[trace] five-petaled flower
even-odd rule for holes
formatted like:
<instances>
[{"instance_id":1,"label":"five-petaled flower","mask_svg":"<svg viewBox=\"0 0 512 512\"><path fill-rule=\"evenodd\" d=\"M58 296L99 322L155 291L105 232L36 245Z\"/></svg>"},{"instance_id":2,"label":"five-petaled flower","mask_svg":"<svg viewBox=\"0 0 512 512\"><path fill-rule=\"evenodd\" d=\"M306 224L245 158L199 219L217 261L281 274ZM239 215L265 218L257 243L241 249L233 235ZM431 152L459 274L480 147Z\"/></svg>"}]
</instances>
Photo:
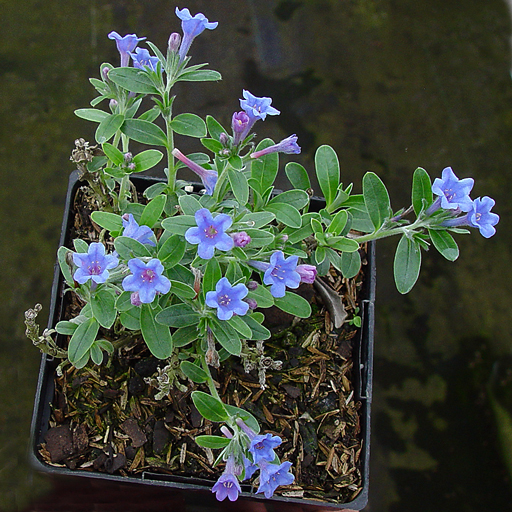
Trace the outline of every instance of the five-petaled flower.
<instances>
[{"instance_id":1,"label":"five-petaled flower","mask_svg":"<svg viewBox=\"0 0 512 512\"><path fill-rule=\"evenodd\" d=\"M274 436L268 433L266 434L256 434L242 419L238 418L236 421L237 425L241 428L248 437L250 442L248 449L252 456L254 464L258 464L263 460L271 462L275 459L276 455L274 449L282 443L282 439L278 436ZM246 471L247 469L247 463L246 465Z\"/></svg>"},{"instance_id":2,"label":"five-petaled flower","mask_svg":"<svg viewBox=\"0 0 512 512\"><path fill-rule=\"evenodd\" d=\"M243 140L247 135L256 121L259 120L265 120L267 115L279 115L280 111L271 106L272 99L268 97L257 97L253 95L247 90L243 90L243 95L244 99L240 99L240 103L241 107L249 117L249 121L245 127L244 131L240 135L240 140Z\"/></svg>"},{"instance_id":3,"label":"five-petaled flower","mask_svg":"<svg viewBox=\"0 0 512 512\"><path fill-rule=\"evenodd\" d=\"M187 230L185 234L185 239L190 243L198 246L198 255L203 259L210 259L213 257L215 248L224 251L230 251L234 246L234 241L225 231L232 225L232 218L226 214L219 214L214 219L209 209L203 208L195 212L195 219L198 227L192 227Z\"/></svg>"},{"instance_id":4,"label":"five-petaled flower","mask_svg":"<svg viewBox=\"0 0 512 512\"><path fill-rule=\"evenodd\" d=\"M214 485L211 492L216 493L217 500L222 501L227 497L231 501L236 501L241 490L238 479L235 475L235 467L233 454L232 456L231 454L226 463L226 467L224 472Z\"/></svg>"},{"instance_id":5,"label":"five-petaled flower","mask_svg":"<svg viewBox=\"0 0 512 512\"><path fill-rule=\"evenodd\" d=\"M263 283L271 286L270 290L273 297L280 298L285 296L286 287L297 289L301 281L301 276L297 271L298 256L294 255L285 258L283 251L275 251L270 258L270 263L249 260L249 264L255 268L264 272Z\"/></svg>"},{"instance_id":6,"label":"five-petaled flower","mask_svg":"<svg viewBox=\"0 0 512 512\"><path fill-rule=\"evenodd\" d=\"M298 137L294 134L284 139L278 143L265 148L255 152L251 153L250 157L254 159L255 158L259 158L268 154L273 153L279 152L287 154L298 154L302 151L299 145L298 147L297 141Z\"/></svg>"},{"instance_id":7,"label":"five-petaled flower","mask_svg":"<svg viewBox=\"0 0 512 512\"><path fill-rule=\"evenodd\" d=\"M116 41L116 45L121 57L121 67L127 67L129 63L129 57L131 52L133 52L139 42L147 38L144 37L139 38L134 34L130 34L122 36L115 31L113 31L108 34L108 38Z\"/></svg>"},{"instance_id":8,"label":"five-petaled flower","mask_svg":"<svg viewBox=\"0 0 512 512\"><path fill-rule=\"evenodd\" d=\"M462 216L446 220L441 223L442 226L451 227L471 226L479 229L480 233L486 238L489 238L495 234L496 230L494 226L499 222L500 216L490 211L496 203L491 197L484 196L484 197L475 199L473 202L472 208L469 212Z\"/></svg>"},{"instance_id":9,"label":"five-petaled flower","mask_svg":"<svg viewBox=\"0 0 512 512\"><path fill-rule=\"evenodd\" d=\"M122 285L123 289L127 291L138 292L140 303L152 303L155 298L157 292L164 294L170 290L171 284L168 278L162 275L164 268L161 262L156 257L146 263L138 258L134 258L128 261L128 266L132 274L124 278Z\"/></svg>"},{"instance_id":10,"label":"five-petaled flower","mask_svg":"<svg viewBox=\"0 0 512 512\"><path fill-rule=\"evenodd\" d=\"M440 207L444 209L454 210L459 209L460 211L467 212L471 210L473 206L473 202L469 195L475 181L471 178L466 178L459 180L450 167L446 167L442 172L442 178L436 178L433 183L432 188L432 192L439 197L427 210L427 214L431 213Z\"/></svg>"},{"instance_id":11,"label":"five-petaled flower","mask_svg":"<svg viewBox=\"0 0 512 512\"><path fill-rule=\"evenodd\" d=\"M258 464L260 468L260 484L256 493L264 493L266 498L270 498L278 486L283 485L290 485L294 480L294 475L289 472L291 466L291 462L285 461L279 465L275 464L269 464L263 460Z\"/></svg>"},{"instance_id":12,"label":"five-petaled flower","mask_svg":"<svg viewBox=\"0 0 512 512\"><path fill-rule=\"evenodd\" d=\"M218 22L211 22L201 13L192 16L188 8L180 9L176 7L175 12L177 17L182 20L183 37L179 51L180 61L183 61L187 55L189 49L195 37L201 34L206 29L213 30L218 26Z\"/></svg>"},{"instance_id":13,"label":"five-petaled flower","mask_svg":"<svg viewBox=\"0 0 512 512\"><path fill-rule=\"evenodd\" d=\"M233 286L226 277L222 277L216 284L215 291L210 291L206 293L205 301L208 306L217 309L217 317L221 320L230 320L234 314L241 316L245 315L249 308L249 304L241 299L246 297L248 293L248 289L243 283L239 283Z\"/></svg>"},{"instance_id":14,"label":"five-petaled flower","mask_svg":"<svg viewBox=\"0 0 512 512\"><path fill-rule=\"evenodd\" d=\"M135 53L129 53L132 58L134 67L140 69L145 70L149 69L153 71L156 71L159 60L157 56L151 56L147 49L140 48L136 48Z\"/></svg>"},{"instance_id":15,"label":"five-petaled flower","mask_svg":"<svg viewBox=\"0 0 512 512\"><path fill-rule=\"evenodd\" d=\"M104 245L98 242L94 242L89 245L88 253L73 253L73 262L78 268L75 272L73 277L79 284L83 284L90 279L97 284L104 283L109 277L109 270L117 267L119 263L118 258L114 255L106 255Z\"/></svg>"},{"instance_id":16,"label":"five-petaled flower","mask_svg":"<svg viewBox=\"0 0 512 512\"><path fill-rule=\"evenodd\" d=\"M132 214L124 214L122 217L122 221L124 230L123 231L122 236L128 237L136 240L143 244L151 245L152 246L156 246L156 244L151 238L153 235L153 231L148 226L142 225L140 226L134 218Z\"/></svg>"},{"instance_id":17,"label":"five-petaled flower","mask_svg":"<svg viewBox=\"0 0 512 512\"><path fill-rule=\"evenodd\" d=\"M205 188L207 195L213 195L216 183L217 183L218 175L216 171L207 169L204 168L184 155L179 149L175 148L172 152L173 157L174 156L199 176Z\"/></svg>"}]
</instances>

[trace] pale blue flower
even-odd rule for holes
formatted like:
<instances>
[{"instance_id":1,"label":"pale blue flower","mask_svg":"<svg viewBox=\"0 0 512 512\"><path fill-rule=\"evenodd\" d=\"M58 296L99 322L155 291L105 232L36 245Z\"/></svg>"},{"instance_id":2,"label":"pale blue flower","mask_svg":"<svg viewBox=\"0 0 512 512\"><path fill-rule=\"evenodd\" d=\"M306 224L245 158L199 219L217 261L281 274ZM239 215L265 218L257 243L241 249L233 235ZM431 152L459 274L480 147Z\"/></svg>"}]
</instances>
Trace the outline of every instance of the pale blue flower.
<instances>
[{"instance_id":1,"label":"pale blue flower","mask_svg":"<svg viewBox=\"0 0 512 512\"><path fill-rule=\"evenodd\" d=\"M212 30L218 26L218 22L211 22L201 13L192 16L188 8L180 9L176 7L175 12L177 17L182 20L183 37L179 51L180 61L183 61L187 55L189 49L195 37L201 34L205 29Z\"/></svg>"},{"instance_id":2,"label":"pale blue flower","mask_svg":"<svg viewBox=\"0 0 512 512\"><path fill-rule=\"evenodd\" d=\"M170 290L171 284L168 278L162 275L164 268L160 260L154 258L146 263L139 259L133 258L128 262L128 266L132 274L124 278L122 285L123 289L127 291L138 292L140 303L152 303L155 298L157 292L164 294Z\"/></svg>"},{"instance_id":3,"label":"pale blue flower","mask_svg":"<svg viewBox=\"0 0 512 512\"><path fill-rule=\"evenodd\" d=\"M159 61L158 57L154 56L151 56L148 50L141 48L137 48L134 53L129 53L132 58L134 67L140 69L145 70L149 69L153 71L157 71L157 65Z\"/></svg>"},{"instance_id":4,"label":"pale blue flower","mask_svg":"<svg viewBox=\"0 0 512 512\"><path fill-rule=\"evenodd\" d=\"M432 186L432 192L439 197L431 207L427 210L428 214L436 210L439 206L444 209L448 209L453 210L458 209L466 213L472 209L472 201L469 195L474 184L473 178L467 178L459 180L450 167L446 167L442 172L442 178L436 178Z\"/></svg>"},{"instance_id":5,"label":"pale blue flower","mask_svg":"<svg viewBox=\"0 0 512 512\"><path fill-rule=\"evenodd\" d=\"M244 99L240 99L241 108L245 111L249 118L249 121L245 127L244 131L240 135L240 140L244 140L257 120L265 120L267 115L279 115L280 111L271 106L272 99L268 97L257 97L253 95L247 90L243 90L243 95Z\"/></svg>"},{"instance_id":6,"label":"pale blue flower","mask_svg":"<svg viewBox=\"0 0 512 512\"><path fill-rule=\"evenodd\" d=\"M247 287L242 283L237 284L233 287L226 277L222 277L216 284L215 291L210 291L206 293L205 301L208 306L217 309L217 317L221 320L229 320L235 314L241 316L245 315L249 308L249 304L241 299L246 297L248 293Z\"/></svg>"},{"instance_id":7,"label":"pale blue flower","mask_svg":"<svg viewBox=\"0 0 512 512\"><path fill-rule=\"evenodd\" d=\"M495 234L496 230L494 226L499 222L500 216L490 211L496 203L492 198L485 196L484 197L475 199L473 202L472 210L462 216L446 220L441 223L442 226L451 227L457 227L468 226L478 228L480 232L485 238L489 238Z\"/></svg>"},{"instance_id":8,"label":"pale blue flower","mask_svg":"<svg viewBox=\"0 0 512 512\"><path fill-rule=\"evenodd\" d=\"M214 485L211 492L216 493L217 500L222 501L227 497L231 501L236 501L241 490L238 480L235 474L235 467L233 454L232 456L231 454L226 463L226 467L224 472Z\"/></svg>"},{"instance_id":9,"label":"pale blue flower","mask_svg":"<svg viewBox=\"0 0 512 512\"><path fill-rule=\"evenodd\" d=\"M153 231L149 227L144 225L140 226L134 218L132 214L124 214L122 217L122 221L124 229L122 235L136 240L143 244L151 245L152 246L156 246L156 244L151 238L153 235Z\"/></svg>"},{"instance_id":10,"label":"pale blue flower","mask_svg":"<svg viewBox=\"0 0 512 512\"><path fill-rule=\"evenodd\" d=\"M185 234L186 240L190 243L198 246L198 255L203 259L210 259L213 257L215 248L224 251L228 251L232 249L234 245L233 239L225 232L232 224L232 218L226 214L219 214L214 219L209 209L203 208L195 212L195 219L198 227L192 227L187 230Z\"/></svg>"},{"instance_id":11,"label":"pale blue flower","mask_svg":"<svg viewBox=\"0 0 512 512\"><path fill-rule=\"evenodd\" d=\"M123 36L114 31L113 31L108 34L108 38L116 41L117 48L120 54L121 58L121 67L127 67L129 63L129 56L130 52L133 52L139 42L147 38L144 37L139 38L134 34L130 34Z\"/></svg>"},{"instance_id":12,"label":"pale blue flower","mask_svg":"<svg viewBox=\"0 0 512 512\"><path fill-rule=\"evenodd\" d=\"M217 183L218 175L216 171L204 168L184 155L179 149L175 148L172 152L173 156L174 156L183 163L190 169L199 176L205 188L207 195L213 195L216 183Z\"/></svg>"},{"instance_id":13,"label":"pale blue flower","mask_svg":"<svg viewBox=\"0 0 512 512\"><path fill-rule=\"evenodd\" d=\"M264 461L261 461L259 465L260 469L260 484L256 493L264 493L266 498L271 498L277 487L283 485L289 485L293 482L295 477L289 471L292 464L290 462L286 461L279 465L275 464L268 464Z\"/></svg>"},{"instance_id":14,"label":"pale blue flower","mask_svg":"<svg viewBox=\"0 0 512 512\"><path fill-rule=\"evenodd\" d=\"M75 272L73 277L79 284L83 284L90 279L97 284L104 283L109 277L109 270L117 267L119 263L118 258L114 255L106 255L103 243L94 242L89 245L88 253L73 253L73 262L78 268Z\"/></svg>"},{"instance_id":15,"label":"pale blue flower","mask_svg":"<svg viewBox=\"0 0 512 512\"><path fill-rule=\"evenodd\" d=\"M255 435L251 440L249 451L252 455L255 464L258 464L261 460L265 460L271 463L276 457L274 449L282 443L282 441L280 437L269 434L265 434L263 435Z\"/></svg>"},{"instance_id":16,"label":"pale blue flower","mask_svg":"<svg viewBox=\"0 0 512 512\"><path fill-rule=\"evenodd\" d=\"M261 150L251 153L250 158L259 158L268 154L273 153L279 152L287 154L298 154L302 151L299 145L298 147L297 140L298 138L295 134L290 136L276 144L270 146Z\"/></svg>"},{"instance_id":17,"label":"pale blue flower","mask_svg":"<svg viewBox=\"0 0 512 512\"><path fill-rule=\"evenodd\" d=\"M286 287L297 289L301 281L301 275L296 271L298 260L298 256L292 255L285 259L283 251L275 251L270 258L270 263L249 260L248 263L255 268L264 272L263 282L267 285L271 285L271 293L275 298L280 298L285 296Z\"/></svg>"}]
</instances>

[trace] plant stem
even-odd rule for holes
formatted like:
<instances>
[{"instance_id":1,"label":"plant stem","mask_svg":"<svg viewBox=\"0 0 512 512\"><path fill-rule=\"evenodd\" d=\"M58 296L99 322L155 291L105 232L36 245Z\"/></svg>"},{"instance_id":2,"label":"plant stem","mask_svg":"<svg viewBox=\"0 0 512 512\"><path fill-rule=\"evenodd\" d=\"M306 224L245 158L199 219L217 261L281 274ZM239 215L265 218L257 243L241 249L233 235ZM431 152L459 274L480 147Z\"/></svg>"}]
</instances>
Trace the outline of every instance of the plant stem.
<instances>
[{"instance_id":1,"label":"plant stem","mask_svg":"<svg viewBox=\"0 0 512 512\"><path fill-rule=\"evenodd\" d=\"M216 388L212 377L204 354L201 354L200 357L202 366L207 375L207 381L208 387L212 396L218 400L222 402Z\"/></svg>"}]
</instances>

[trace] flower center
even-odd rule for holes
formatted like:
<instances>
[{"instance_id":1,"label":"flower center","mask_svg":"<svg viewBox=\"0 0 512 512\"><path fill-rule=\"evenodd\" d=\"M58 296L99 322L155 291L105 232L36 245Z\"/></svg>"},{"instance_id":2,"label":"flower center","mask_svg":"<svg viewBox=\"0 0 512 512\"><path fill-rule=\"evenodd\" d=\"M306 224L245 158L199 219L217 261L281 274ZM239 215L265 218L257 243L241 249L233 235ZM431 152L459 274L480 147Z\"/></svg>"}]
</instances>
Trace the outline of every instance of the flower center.
<instances>
[{"instance_id":1,"label":"flower center","mask_svg":"<svg viewBox=\"0 0 512 512\"><path fill-rule=\"evenodd\" d=\"M280 265L276 265L270 274L274 277L278 279L284 279L283 273L284 275L285 273L284 269L283 271Z\"/></svg>"},{"instance_id":2,"label":"flower center","mask_svg":"<svg viewBox=\"0 0 512 512\"><path fill-rule=\"evenodd\" d=\"M102 272L102 268L99 262L97 261L92 261L88 267L88 271L90 275L100 275Z\"/></svg>"},{"instance_id":3,"label":"flower center","mask_svg":"<svg viewBox=\"0 0 512 512\"><path fill-rule=\"evenodd\" d=\"M218 232L216 228L212 225L211 225L204 230L205 234L206 237L212 239L216 236Z\"/></svg>"},{"instance_id":4,"label":"flower center","mask_svg":"<svg viewBox=\"0 0 512 512\"><path fill-rule=\"evenodd\" d=\"M456 191L455 193L452 189L448 188L447 190L446 188L444 192L446 197L449 201L452 201L456 196Z\"/></svg>"},{"instance_id":5,"label":"flower center","mask_svg":"<svg viewBox=\"0 0 512 512\"><path fill-rule=\"evenodd\" d=\"M220 295L218 302L219 305L222 306L227 306L231 302L231 298L226 294L225 294L221 296Z\"/></svg>"},{"instance_id":6,"label":"flower center","mask_svg":"<svg viewBox=\"0 0 512 512\"><path fill-rule=\"evenodd\" d=\"M482 216L482 214L480 213L476 213L475 218L476 216L476 221L480 221L480 220Z\"/></svg>"},{"instance_id":7,"label":"flower center","mask_svg":"<svg viewBox=\"0 0 512 512\"><path fill-rule=\"evenodd\" d=\"M224 483L224 487L228 488L228 489L232 487L233 485L234 484L230 481L225 481Z\"/></svg>"},{"instance_id":8,"label":"flower center","mask_svg":"<svg viewBox=\"0 0 512 512\"><path fill-rule=\"evenodd\" d=\"M142 272L141 277L144 282L147 282L152 283L155 276L156 275L155 272L149 269L147 269Z\"/></svg>"}]
</instances>

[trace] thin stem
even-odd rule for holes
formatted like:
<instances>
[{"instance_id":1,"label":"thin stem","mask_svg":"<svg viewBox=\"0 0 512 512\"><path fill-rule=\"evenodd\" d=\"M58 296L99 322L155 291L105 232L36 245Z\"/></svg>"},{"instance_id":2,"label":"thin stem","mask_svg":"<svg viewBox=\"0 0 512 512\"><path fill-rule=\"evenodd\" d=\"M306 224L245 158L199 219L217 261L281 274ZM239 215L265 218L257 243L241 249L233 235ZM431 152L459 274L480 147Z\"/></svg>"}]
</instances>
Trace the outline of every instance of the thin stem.
<instances>
[{"instance_id":1,"label":"thin stem","mask_svg":"<svg viewBox=\"0 0 512 512\"><path fill-rule=\"evenodd\" d=\"M201 354L200 357L202 366L207 375L207 381L208 387L212 396L218 400L222 402L216 388L207 363L204 354Z\"/></svg>"}]
</instances>

